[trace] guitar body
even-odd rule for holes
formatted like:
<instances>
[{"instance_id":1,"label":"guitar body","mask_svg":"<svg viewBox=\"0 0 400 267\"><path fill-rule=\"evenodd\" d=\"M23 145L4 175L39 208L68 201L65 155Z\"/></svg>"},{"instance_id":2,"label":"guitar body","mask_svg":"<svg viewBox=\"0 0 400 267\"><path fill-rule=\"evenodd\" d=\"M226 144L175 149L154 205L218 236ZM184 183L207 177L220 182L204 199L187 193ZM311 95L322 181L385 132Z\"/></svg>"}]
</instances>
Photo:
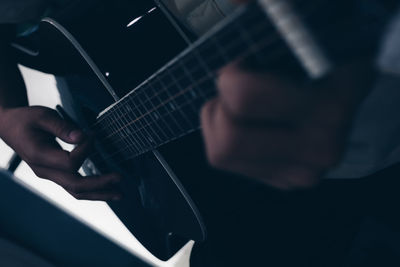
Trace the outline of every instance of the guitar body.
<instances>
[{"instance_id":1,"label":"guitar body","mask_svg":"<svg viewBox=\"0 0 400 267\"><path fill-rule=\"evenodd\" d=\"M147 249L160 259L167 260L189 240L204 241L206 234L206 230L200 214L189 194L178 179L179 175L174 168L169 167L168 158L164 158L162 153L158 151L153 151L122 163L107 161L105 165L103 159L93 159L94 165L102 167L101 172L117 171L124 174L125 178L121 187L124 197L120 202L109 202L110 206L126 226ZM153 37L138 27L153 27L157 35L157 28L167 28L161 25L167 22L158 9L134 29L128 29L137 32L132 39L142 40L142 42L135 41L135 48L128 54L126 48L120 52L126 56L129 54L126 64L121 63L117 68L108 70L114 80L110 81L114 88L128 87L113 74L127 76L123 72L134 73L138 77L132 77L135 81L129 81L130 86L134 85L149 76L167 61L178 53L186 45L180 37L168 27L164 34ZM74 119L81 122L81 126L85 127L91 123L86 118L98 113L112 103L112 99L106 88L98 81L98 77L92 73L93 69L83 70L83 72L78 79L87 79L89 84L93 87L87 96L81 92L81 99L74 100L74 112L80 115ZM51 30L66 45L70 42L63 31L43 22L42 28L49 26L53 28L46 30L46 36ZM70 56L76 53L76 65L86 67L88 63L75 48L75 52L71 51L63 54ZM92 94L103 95L103 103L87 100L92 98ZM179 161L179 157L186 158L185 154L178 155L179 152L168 155ZM164 48L157 51L160 40L169 40L168 44L164 41ZM121 97L133 87L129 87L116 93ZM119 44L113 44L112 52L120 49ZM163 151L168 151L172 148L161 147ZM78 92L69 92L72 97ZM84 89L81 85L77 85L79 90ZM121 55L115 58L125 58ZM135 62L134 67L130 62ZM95 41L95 37L89 39ZM145 46L152 46L150 49ZM99 151L103 149L99 146ZM102 156L107 157L106 153Z\"/></svg>"},{"instance_id":2,"label":"guitar body","mask_svg":"<svg viewBox=\"0 0 400 267\"><path fill-rule=\"evenodd\" d=\"M115 25L98 25L97 21L105 12L100 5L98 13L88 17L83 16L61 25L55 20L44 20L40 26L37 45L38 55L32 56L20 53L20 61L30 67L55 74L64 78L59 79L60 91L64 109L68 115L84 129L90 125L101 111L109 106L114 100L97 76L105 73L95 73L94 69L100 69L107 65L107 72L111 73L109 82L115 88L119 88L118 94L120 98L140 82L153 73L187 45L158 9L128 30L135 32L128 38L118 37L120 43L113 43L100 38L108 38L114 32L106 27L118 29ZM117 171L125 175L121 188L125 197L121 201L108 203L126 226L147 249L160 259L167 260L189 240L202 241L206 238L206 229L199 211L186 190L178 179L179 175L187 175L189 170L181 167L188 166L189 159L184 147L194 147L191 142L200 142L200 138L186 142L185 138L172 144L165 145L158 151L153 151L122 163L102 160L102 156L107 158L107 154L95 157L83 167L89 175L104 172ZM196 162L197 170L191 169L194 173L204 173L203 166L207 166L204 157L199 157L195 162L201 159L205 162ZM98 55L94 59L100 58L98 66L97 60L89 61L84 55ZM107 49L120 52L120 55L106 55ZM170 159L175 163L183 162L173 167L168 165ZM154 7L144 5L142 12L149 10ZM154 28L154 36L148 35L149 28ZM85 36L79 42L74 36ZM200 152L195 149L189 153L194 155ZM126 5L123 9L129 7L135 10L136 6ZM103 149L100 145L97 152L101 154ZM159 42L163 41L163 48L159 49ZM133 78L126 73L134 73ZM130 43L133 50L127 49ZM23 44L29 43L25 41L18 41ZM123 76L130 79L118 79ZM80 25L86 25L84 30ZM107 34L101 33L103 29ZM178 143L184 142L183 146ZM116 66L108 62L113 62Z\"/></svg>"},{"instance_id":3,"label":"guitar body","mask_svg":"<svg viewBox=\"0 0 400 267\"><path fill-rule=\"evenodd\" d=\"M126 226L145 247L156 256L166 261L189 239L204 243L206 248L214 254L220 245L232 248L232 253L245 249L262 255L262 244L270 232L263 230L269 219L265 210L272 205L270 196L274 191L247 179L213 169L207 162L202 138L198 127L192 127L187 133L131 158L141 148L154 141L154 136L176 131L180 128L178 118L175 124L167 124L157 130L129 131L129 125L144 116L133 117L131 110L144 105L145 101L131 103L129 107L117 105L128 98L115 102L130 92L188 46L187 40L196 40L195 36L186 31L184 27L177 29L158 7L149 1L129 1L122 0L111 3L99 1L88 10L81 10L72 16L62 15L53 19L44 19L36 36L27 40L17 40L18 47L29 42L32 50L40 53L20 54L20 61L28 66L64 77L69 91L62 90L63 101L68 113L82 128L87 129L93 124L103 127L104 120L110 120L109 126L105 126L108 136L118 133L120 138L109 142L97 142L97 152L84 167L88 173L116 171L121 172L125 178L122 183L123 199L118 202L109 202L110 206ZM274 63L275 70L282 69L305 76L317 76L329 66L317 52L311 63L323 67L304 70L296 56L277 53L278 57ZM288 44L279 39L275 46L293 49L294 44ZM179 111L171 104L167 114L171 117ZM119 116L106 115L116 109L121 109ZM234 236L238 244L230 242ZM249 17L249 21L262 13ZM200 120L196 114L193 120ZM154 133L152 137L146 131ZM145 129L146 120L142 125Z\"/></svg>"}]
</instances>

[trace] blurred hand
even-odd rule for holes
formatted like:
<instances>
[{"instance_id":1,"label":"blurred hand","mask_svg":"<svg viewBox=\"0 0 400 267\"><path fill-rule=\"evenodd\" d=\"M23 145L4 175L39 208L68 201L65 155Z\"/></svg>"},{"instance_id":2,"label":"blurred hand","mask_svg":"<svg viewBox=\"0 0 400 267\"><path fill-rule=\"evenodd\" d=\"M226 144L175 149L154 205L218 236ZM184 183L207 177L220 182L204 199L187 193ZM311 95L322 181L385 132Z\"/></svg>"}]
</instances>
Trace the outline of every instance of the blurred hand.
<instances>
[{"instance_id":1,"label":"blurred hand","mask_svg":"<svg viewBox=\"0 0 400 267\"><path fill-rule=\"evenodd\" d=\"M87 157L91 147L90 142L76 126L63 120L56 111L43 107L36 106L34 107L6 108L0 109L0 136L10 147L14 149L39 177L51 180L66 189L70 194L79 199L98 200L118 200L121 196L116 187L121 178L117 174L112 174L93 177L82 177L78 172L83 162ZM69 152L62 149L55 139L56 137L68 143L77 145L73 151Z\"/></svg>"},{"instance_id":2,"label":"blurred hand","mask_svg":"<svg viewBox=\"0 0 400 267\"><path fill-rule=\"evenodd\" d=\"M324 80L308 86L299 86L290 80L268 73L247 71L242 69L237 65L233 64L221 70L218 82L219 96L205 104L201 115L203 132L205 139L207 153L210 163L215 167L247 176L282 189L288 189L308 187L317 183L322 174L337 164L345 147L345 139L354 111L371 82L372 72L365 67L358 65L343 67Z\"/></svg>"}]
</instances>

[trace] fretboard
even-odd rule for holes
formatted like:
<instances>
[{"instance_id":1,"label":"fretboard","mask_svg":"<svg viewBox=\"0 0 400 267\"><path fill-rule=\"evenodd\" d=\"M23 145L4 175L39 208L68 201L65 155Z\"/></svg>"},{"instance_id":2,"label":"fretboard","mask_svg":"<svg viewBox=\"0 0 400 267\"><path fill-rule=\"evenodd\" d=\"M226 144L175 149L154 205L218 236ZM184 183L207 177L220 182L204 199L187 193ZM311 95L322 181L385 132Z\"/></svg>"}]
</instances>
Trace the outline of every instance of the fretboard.
<instances>
[{"instance_id":1,"label":"fretboard","mask_svg":"<svg viewBox=\"0 0 400 267\"><path fill-rule=\"evenodd\" d=\"M199 112L202 105L216 94L215 85L216 71L220 68L243 54L253 53L259 50L256 44L263 38L272 46L278 46L279 38L275 35L268 36L268 28L272 26L267 24L265 15L260 8L254 8L251 13L248 8L239 11L226 22L201 39L119 101L100 116L95 126L94 132L101 133L99 138L107 144L109 151L118 151L119 156L132 157L139 155L196 130L200 127L199 118Z\"/></svg>"},{"instance_id":2,"label":"fretboard","mask_svg":"<svg viewBox=\"0 0 400 267\"><path fill-rule=\"evenodd\" d=\"M270 15L257 2L238 9L234 14L225 20L179 55L147 80L102 113L98 118L93 130L97 133L97 137L112 155L124 158L132 158L149 151L200 128L199 113L204 103L216 95L215 82L218 70L230 62L243 58L253 58L263 64L277 68L281 66L296 65L297 70L313 77L312 68L327 68L321 72L328 71L328 67L319 62L321 54L311 55L317 50L308 33L294 25L292 37L289 26L285 25L281 28L277 24L291 23L296 23L298 19L305 21L327 1L312 1L314 5L300 5L297 11L301 13L301 17L294 17L293 11L279 5L287 1L273 0L263 0L273 3L271 12L279 15L274 24ZM329 23L330 17L322 18ZM282 39L282 32L288 36ZM307 66L311 71L306 73Z\"/></svg>"}]
</instances>

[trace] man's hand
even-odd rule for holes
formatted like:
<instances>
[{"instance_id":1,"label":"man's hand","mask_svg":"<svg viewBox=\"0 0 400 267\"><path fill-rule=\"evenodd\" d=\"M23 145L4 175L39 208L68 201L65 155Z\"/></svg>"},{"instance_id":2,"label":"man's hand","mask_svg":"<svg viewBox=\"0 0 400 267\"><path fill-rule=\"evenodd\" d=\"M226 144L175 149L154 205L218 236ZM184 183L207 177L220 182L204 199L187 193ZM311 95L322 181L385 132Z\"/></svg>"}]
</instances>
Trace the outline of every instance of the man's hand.
<instances>
[{"instance_id":1,"label":"man's hand","mask_svg":"<svg viewBox=\"0 0 400 267\"><path fill-rule=\"evenodd\" d=\"M337 71L325 80L309 86L298 86L292 81L267 73L245 71L236 65L230 65L222 70L218 82L219 96L206 104L202 111L201 119L208 157L212 165L218 168L238 173L261 181L267 184L283 189L288 189L308 187L316 184L323 173L337 164L345 147L345 137L351 122L354 111L371 81L371 72L358 65L345 67Z\"/></svg>"},{"instance_id":2,"label":"man's hand","mask_svg":"<svg viewBox=\"0 0 400 267\"><path fill-rule=\"evenodd\" d=\"M92 177L83 177L77 172L90 151L90 143L81 131L71 124L61 118L56 111L43 107L32 107L0 108L0 137L21 156L22 159L27 162L37 176L53 181L64 188L75 197L79 199L100 200L118 200L121 196L115 185L121 180L119 176L114 174ZM78 145L73 151L69 152L62 149L55 139L56 137L68 143Z\"/></svg>"}]
</instances>

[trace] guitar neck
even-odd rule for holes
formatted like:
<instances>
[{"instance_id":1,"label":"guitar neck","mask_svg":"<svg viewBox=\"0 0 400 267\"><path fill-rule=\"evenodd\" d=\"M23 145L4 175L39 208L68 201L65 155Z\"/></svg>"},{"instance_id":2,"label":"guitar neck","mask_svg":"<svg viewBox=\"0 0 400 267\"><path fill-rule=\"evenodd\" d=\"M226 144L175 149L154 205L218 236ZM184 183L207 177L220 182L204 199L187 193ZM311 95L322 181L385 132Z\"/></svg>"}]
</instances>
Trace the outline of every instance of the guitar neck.
<instances>
[{"instance_id":1,"label":"guitar neck","mask_svg":"<svg viewBox=\"0 0 400 267\"><path fill-rule=\"evenodd\" d=\"M294 13L287 1L277 0L264 0L259 3L255 2L240 8L232 15L221 23L127 95L103 112L98 118L93 130L98 134L98 139L104 143L109 144L111 151L118 151L122 157L134 157L149 151L200 128L199 112L202 105L216 95L215 82L218 70L230 62L243 58L253 58L261 64L276 69L289 69L294 67L296 72L302 73L304 77L313 78L319 78L328 73L331 67L330 62L310 33L306 29L303 21L310 25L315 18L321 19L321 14L314 15L316 10L320 10L328 2L323 0L312 1L312 5L299 5ZM332 17L333 11L323 18L327 23L332 22ZM335 33L329 38L325 39L328 47L332 39L336 39ZM335 30L346 26L340 24ZM299 0L291 2L303 2ZM337 47L342 47L339 43Z\"/></svg>"},{"instance_id":2,"label":"guitar neck","mask_svg":"<svg viewBox=\"0 0 400 267\"><path fill-rule=\"evenodd\" d=\"M113 140L115 148L129 147L129 156L137 156L189 133L199 128L199 111L202 105L216 94L215 85L216 71L223 66L244 54L255 53L257 49L258 38L270 39L271 45L278 41L277 36L264 37L270 26L266 22L265 14L260 9L253 6L241 9L227 21L199 40L119 101L105 111L97 120L94 131L102 134L98 137L105 141Z\"/></svg>"}]
</instances>

